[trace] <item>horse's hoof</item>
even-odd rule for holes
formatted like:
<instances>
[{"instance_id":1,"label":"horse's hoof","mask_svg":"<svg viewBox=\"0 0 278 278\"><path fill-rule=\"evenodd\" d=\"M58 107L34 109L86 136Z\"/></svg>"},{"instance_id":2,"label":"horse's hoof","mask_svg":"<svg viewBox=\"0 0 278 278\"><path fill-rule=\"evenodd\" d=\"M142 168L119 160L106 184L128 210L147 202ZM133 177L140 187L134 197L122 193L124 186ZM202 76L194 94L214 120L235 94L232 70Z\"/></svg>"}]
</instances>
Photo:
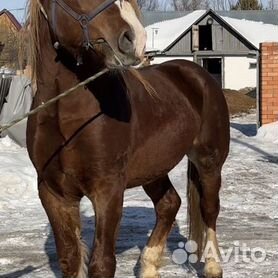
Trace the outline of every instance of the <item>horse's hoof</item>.
<instances>
[{"instance_id":1,"label":"horse's hoof","mask_svg":"<svg viewBox=\"0 0 278 278\"><path fill-rule=\"evenodd\" d=\"M140 277L143 278L159 278L161 277L157 269L155 268L157 267L147 267L149 268L145 268L143 272L144 273L141 273Z\"/></svg>"},{"instance_id":2,"label":"horse's hoof","mask_svg":"<svg viewBox=\"0 0 278 278\"><path fill-rule=\"evenodd\" d=\"M207 278L222 278L223 276L223 272L221 267L220 264L214 261L210 261L205 264L204 272L204 276Z\"/></svg>"}]
</instances>

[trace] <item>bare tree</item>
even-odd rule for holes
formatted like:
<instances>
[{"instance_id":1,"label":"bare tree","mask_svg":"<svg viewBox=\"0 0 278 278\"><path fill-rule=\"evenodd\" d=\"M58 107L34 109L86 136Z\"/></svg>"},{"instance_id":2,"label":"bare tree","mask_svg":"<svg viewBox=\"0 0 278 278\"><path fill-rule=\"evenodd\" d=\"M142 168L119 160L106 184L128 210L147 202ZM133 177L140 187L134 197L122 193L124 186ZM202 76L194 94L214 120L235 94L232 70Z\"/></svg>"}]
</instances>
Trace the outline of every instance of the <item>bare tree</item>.
<instances>
[{"instance_id":1,"label":"bare tree","mask_svg":"<svg viewBox=\"0 0 278 278\"><path fill-rule=\"evenodd\" d=\"M225 10L238 9L262 9L261 0L138 0L139 6L144 10L153 11L157 10L164 11L168 10L181 11L190 11L200 9L208 9L210 8L217 11ZM278 0L269 0L269 9L278 9Z\"/></svg>"},{"instance_id":2,"label":"bare tree","mask_svg":"<svg viewBox=\"0 0 278 278\"><path fill-rule=\"evenodd\" d=\"M269 0L268 3L268 9L273 10L274 10L278 9L278 0Z\"/></svg>"},{"instance_id":3,"label":"bare tree","mask_svg":"<svg viewBox=\"0 0 278 278\"><path fill-rule=\"evenodd\" d=\"M257 0L238 0L236 4L230 8L233 10L261 10L262 8L262 4Z\"/></svg>"},{"instance_id":4,"label":"bare tree","mask_svg":"<svg viewBox=\"0 0 278 278\"><path fill-rule=\"evenodd\" d=\"M212 9L217 11L224 10L230 10L231 8L231 7L235 6L236 2L236 0L210 0L210 8L212 8Z\"/></svg>"},{"instance_id":5,"label":"bare tree","mask_svg":"<svg viewBox=\"0 0 278 278\"><path fill-rule=\"evenodd\" d=\"M173 0L173 4L176 11L183 11L190 10L190 0Z\"/></svg>"},{"instance_id":6,"label":"bare tree","mask_svg":"<svg viewBox=\"0 0 278 278\"><path fill-rule=\"evenodd\" d=\"M144 8L146 1L147 0L137 0L138 6L139 4L140 9Z\"/></svg>"},{"instance_id":7,"label":"bare tree","mask_svg":"<svg viewBox=\"0 0 278 278\"><path fill-rule=\"evenodd\" d=\"M203 6L204 2L203 0L191 0L191 4L190 6L191 10L196 10L202 8L204 5Z\"/></svg>"},{"instance_id":8,"label":"bare tree","mask_svg":"<svg viewBox=\"0 0 278 278\"><path fill-rule=\"evenodd\" d=\"M200 9L205 8L209 5L208 4L207 0L173 0L173 4L174 10L179 11L187 11Z\"/></svg>"},{"instance_id":9,"label":"bare tree","mask_svg":"<svg viewBox=\"0 0 278 278\"><path fill-rule=\"evenodd\" d=\"M160 5L159 4L159 0L137 0L138 2L139 7L143 10L151 11L158 10Z\"/></svg>"}]
</instances>

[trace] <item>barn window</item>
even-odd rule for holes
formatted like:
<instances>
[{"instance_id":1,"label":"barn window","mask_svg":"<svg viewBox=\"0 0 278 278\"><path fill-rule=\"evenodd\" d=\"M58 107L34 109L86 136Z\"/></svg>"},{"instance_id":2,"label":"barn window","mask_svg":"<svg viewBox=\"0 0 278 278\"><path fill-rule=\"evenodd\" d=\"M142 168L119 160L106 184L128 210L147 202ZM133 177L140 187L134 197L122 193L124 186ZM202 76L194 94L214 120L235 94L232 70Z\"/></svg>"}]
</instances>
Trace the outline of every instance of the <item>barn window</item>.
<instances>
[{"instance_id":1,"label":"barn window","mask_svg":"<svg viewBox=\"0 0 278 278\"><path fill-rule=\"evenodd\" d=\"M257 67L257 63L255 62L250 62L249 65L249 69L256 69Z\"/></svg>"},{"instance_id":2,"label":"barn window","mask_svg":"<svg viewBox=\"0 0 278 278\"><path fill-rule=\"evenodd\" d=\"M199 50L212 50L212 25L199 25Z\"/></svg>"}]
</instances>

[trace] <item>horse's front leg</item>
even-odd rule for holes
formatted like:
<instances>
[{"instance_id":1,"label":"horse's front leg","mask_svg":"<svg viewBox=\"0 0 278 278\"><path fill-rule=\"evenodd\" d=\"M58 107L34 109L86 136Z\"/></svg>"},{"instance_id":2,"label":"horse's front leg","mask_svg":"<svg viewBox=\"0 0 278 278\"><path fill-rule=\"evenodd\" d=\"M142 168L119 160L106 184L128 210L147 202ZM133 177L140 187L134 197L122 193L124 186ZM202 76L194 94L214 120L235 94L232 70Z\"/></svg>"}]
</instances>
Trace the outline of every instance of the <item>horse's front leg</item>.
<instances>
[{"instance_id":1,"label":"horse's front leg","mask_svg":"<svg viewBox=\"0 0 278 278\"><path fill-rule=\"evenodd\" d=\"M93 251L89 267L89 277L92 278L114 277L116 266L115 245L122 213L123 204L124 186L120 183L113 183L102 182L97 185L95 183L93 192L88 196L93 204L95 212L95 234Z\"/></svg>"},{"instance_id":2,"label":"horse's front leg","mask_svg":"<svg viewBox=\"0 0 278 278\"><path fill-rule=\"evenodd\" d=\"M87 277L87 249L81 239L79 207L80 197L73 198L71 195L65 196L67 195L62 196L52 190L46 182L42 182L39 187L39 195L42 203L50 221L54 233L56 246L60 265L63 277L68 278L83 278Z\"/></svg>"}]
</instances>

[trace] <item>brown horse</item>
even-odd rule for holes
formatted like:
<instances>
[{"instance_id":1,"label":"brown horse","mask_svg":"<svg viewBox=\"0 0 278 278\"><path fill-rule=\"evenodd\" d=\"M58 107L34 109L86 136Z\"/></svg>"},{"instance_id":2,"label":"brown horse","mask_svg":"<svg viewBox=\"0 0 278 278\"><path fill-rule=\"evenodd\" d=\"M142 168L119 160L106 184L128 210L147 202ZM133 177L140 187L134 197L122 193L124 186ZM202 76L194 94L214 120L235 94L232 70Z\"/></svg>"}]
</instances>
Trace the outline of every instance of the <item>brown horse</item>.
<instances>
[{"instance_id":1,"label":"brown horse","mask_svg":"<svg viewBox=\"0 0 278 278\"><path fill-rule=\"evenodd\" d=\"M135 0L96 0L92 1L58 0L30 0L30 23L32 64L37 84L37 91L33 104L33 108L53 97L103 68L110 67L110 71L96 81L34 116L29 118L27 131L28 151L38 174L39 195L53 228L59 261L64 277L113 277L116 269L115 244L122 213L124 190L141 185L154 203L157 221L143 254L141 272L142 277L159 277L158 268L163 249L179 208L181 200L168 177L168 172L187 154L189 159L188 182L188 199L191 237L198 242L200 251L208 241L218 250L216 235L216 222L219 211L219 191L221 184L221 169L229 150L229 121L226 103L221 90L212 77L195 63L177 60L136 70L129 67L137 64L143 59L146 36L139 19L139 13ZM94 206L96 221L94 247L87 263L85 248L80 236L80 223L79 206L82 196L87 196ZM214 252L206 252L204 274L208 277L222 277L222 270Z\"/></svg>"}]
</instances>

